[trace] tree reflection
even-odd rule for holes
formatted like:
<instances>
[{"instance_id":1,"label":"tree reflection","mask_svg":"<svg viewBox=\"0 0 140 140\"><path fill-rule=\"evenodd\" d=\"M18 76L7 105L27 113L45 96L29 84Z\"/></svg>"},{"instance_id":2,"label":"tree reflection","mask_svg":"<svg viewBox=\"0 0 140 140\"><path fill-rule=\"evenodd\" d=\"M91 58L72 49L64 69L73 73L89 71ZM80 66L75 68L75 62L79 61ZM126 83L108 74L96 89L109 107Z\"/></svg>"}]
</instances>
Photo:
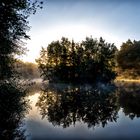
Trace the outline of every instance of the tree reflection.
<instances>
[{"instance_id":1,"label":"tree reflection","mask_svg":"<svg viewBox=\"0 0 140 140\"><path fill-rule=\"evenodd\" d=\"M108 121L112 122L117 120L117 114L118 110L117 103L117 98L116 94L111 94L115 91L113 87L108 88L104 89L95 88L91 86L72 86L68 86L54 87L50 86L42 92L36 105L37 106L39 107L42 118L47 117L50 122L55 126L56 125L60 125L65 128L66 127L68 127L73 124L74 126L77 121L81 121L87 124L89 128L92 127L98 126L98 125L102 124L102 127L106 126Z\"/></svg>"},{"instance_id":2,"label":"tree reflection","mask_svg":"<svg viewBox=\"0 0 140 140\"><path fill-rule=\"evenodd\" d=\"M127 117L128 115L132 120L135 117L140 117L140 88L139 84L133 83L134 84L129 84L121 85L119 89L119 101L120 105L123 109L123 111Z\"/></svg>"},{"instance_id":3,"label":"tree reflection","mask_svg":"<svg viewBox=\"0 0 140 140\"><path fill-rule=\"evenodd\" d=\"M27 111L27 100L25 100L24 95L25 97L25 93L23 89L17 85L16 81L14 79L14 82L10 81L11 82L1 82L0 85L0 139L3 140L11 140L15 139L17 140L21 140L25 139L23 131L19 129L19 127L22 123L22 120L24 116L26 111Z\"/></svg>"}]
</instances>

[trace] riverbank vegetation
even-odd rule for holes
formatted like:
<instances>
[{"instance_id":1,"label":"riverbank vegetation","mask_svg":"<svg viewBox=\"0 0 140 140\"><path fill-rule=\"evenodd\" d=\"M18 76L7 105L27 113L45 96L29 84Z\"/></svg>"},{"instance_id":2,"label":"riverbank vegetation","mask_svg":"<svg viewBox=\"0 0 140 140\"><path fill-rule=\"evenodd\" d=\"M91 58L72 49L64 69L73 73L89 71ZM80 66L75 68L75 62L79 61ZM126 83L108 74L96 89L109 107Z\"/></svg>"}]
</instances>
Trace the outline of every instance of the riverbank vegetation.
<instances>
[{"instance_id":1,"label":"riverbank vegetation","mask_svg":"<svg viewBox=\"0 0 140 140\"><path fill-rule=\"evenodd\" d=\"M26 91L23 87L20 81L21 81L16 71L15 66L16 60L15 56L18 56L25 53L25 48L23 47L24 43L24 40L30 39L29 34L28 36L27 32L30 28L29 24L28 19L31 14L35 14L37 8L41 6L40 5L38 1L20 0L1 0L0 3L0 112L1 110L0 117L0 139L7 140L15 140L13 139L21 140L25 139L24 133L25 132L20 129L19 128L22 123L23 120L22 120L25 116L25 114L28 110L27 102L29 101L25 98L27 92Z\"/></svg>"},{"instance_id":2,"label":"riverbank vegetation","mask_svg":"<svg viewBox=\"0 0 140 140\"><path fill-rule=\"evenodd\" d=\"M118 77L121 79L140 79L140 41L131 41L129 38L129 40L122 44L120 50L119 52L118 50L117 61L117 65L118 63L117 69Z\"/></svg>"}]
</instances>

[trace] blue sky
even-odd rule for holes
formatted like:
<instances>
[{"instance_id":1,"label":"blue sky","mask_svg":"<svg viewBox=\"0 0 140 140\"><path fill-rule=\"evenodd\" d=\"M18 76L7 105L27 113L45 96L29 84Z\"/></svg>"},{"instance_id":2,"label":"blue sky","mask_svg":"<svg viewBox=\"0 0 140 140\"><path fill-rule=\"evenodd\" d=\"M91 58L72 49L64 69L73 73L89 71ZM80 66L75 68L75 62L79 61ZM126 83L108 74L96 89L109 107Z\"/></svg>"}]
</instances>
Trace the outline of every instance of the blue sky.
<instances>
[{"instance_id":1,"label":"blue sky","mask_svg":"<svg viewBox=\"0 0 140 140\"><path fill-rule=\"evenodd\" d=\"M29 18L31 29L29 33L32 39L28 41L26 46L29 51L28 51L26 56L22 56L24 61L29 61L34 62L34 59L39 56L39 52L42 46L47 48L48 43L54 40L61 39L62 36L68 37L70 40L73 39L77 42L83 40L87 36L91 36L91 34L93 38L98 38L102 36L106 41L110 43L114 43L119 48L122 43L129 39L136 40L140 40L140 0L47 0L45 1L42 10L38 10L38 12L34 15Z\"/></svg>"}]
</instances>

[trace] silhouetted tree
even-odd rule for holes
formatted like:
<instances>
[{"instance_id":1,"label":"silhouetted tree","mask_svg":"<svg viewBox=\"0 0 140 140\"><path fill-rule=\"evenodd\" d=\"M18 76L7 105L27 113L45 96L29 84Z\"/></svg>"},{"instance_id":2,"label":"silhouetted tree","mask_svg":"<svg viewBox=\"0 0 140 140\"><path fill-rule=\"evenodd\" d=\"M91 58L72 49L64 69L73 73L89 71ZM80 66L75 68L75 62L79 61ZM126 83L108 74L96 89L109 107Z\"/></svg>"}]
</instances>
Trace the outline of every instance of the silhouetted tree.
<instances>
[{"instance_id":1,"label":"silhouetted tree","mask_svg":"<svg viewBox=\"0 0 140 140\"><path fill-rule=\"evenodd\" d=\"M29 107L27 103L29 103L28 102L27 98L23 98L26 96L26 90L18 83L14 81L8 82L4 81L6 82L1 83L3 82L0 83L0 139L3 140L21 140L25 139L24 130L19 127L22 127L23 119L28 111Z\"/></svg>"},{"instance_id":2,"label":"silhouetted tree","mask_svg":"<svg viewBox=\"0 0 140 140\"><path fill-rule=\"evenodd\" d=\"M100 37L99 41L92 38L86 38L86 41L83 41L82 44L85 49L85 53L86 55L84 56L85 70L86 73L82 74L88 77L91 81L97 81L108 82L113 79L114 79L116 75L115 70L115 58L117 50L117 48L113 45L115 44L109 44L105 42L106 41L101 38ZM84 73L84 70L83 71Z\"/></svg>"},{"instance_id":3,"label":"silhouetted tree","mask_svg":"<svg viewBox=\"0 0 140 140\"><path fill-rule=\"evenodd\" d=\"M129 40L122 44L122 45L119 52L118 51L117 59L118 67L120 72L120 76L121 75L125 77L136 78L138 78L136 77L140 75L140 48L140 41L135 41L135 40L133 41Z\"/></svg>"},{"instance_id":4,"label":"silhouetted tree","mask_svg":"<svg viewBox=\"0 0 140 140\"><path fill-rule=\"evenodd\" d=\"M115 66L115 57L117 49L114 45L115 44L110 44L106 43L101 37L99 41L91 37L89 38L87 37L85 41L82 41L82 43L76 43L72 40L73 41L70 41L66 38L63 37L61 41L55 41L48 45L47 49L43 48L42 49L40 54L40 58L36 60L38 64L42 74L43 78L51 81L55 81L76 82L93 82L91 83L98 81L105 82L109 82L113 79L114 79L116 75L114 70Z\"/></svg>"},{"instance_id":5,"label":"silhouetted tree","mask_svg":"<svg viewBox=\"0 0 140 140\"><path fill-rule=\"evenodd\" d=\"M15 75L14 66L15 61L16 63L15 56L15 55L19 55L23 53L25 49L23 47L23 40L25 39L29 39L29 37L26 33L29 29L28 22L28 18L31 14L35 14L37 7L43 8L39 5L43 3L42 2L40 3L35 0L30 1L28 0L0 0L0 139L5 140L16 140L14 139L20 140L24 139L24 134L20 132L19 127L22 122L22 118L24 117L24 113L27 111L26 105L27 101L24 97L25 97L26 93L24 89L22 89L22 86L19 80Z\"/></svg>"},{"instance_id":6,"label":"silhouetted tree","mask_svg":"<svg viewBox=\"0 0 140 140\"><path fill-rule=\"evenodd\" d=\"M13 73L13 64L15 61L15 57L13 56L21 54L24 52L23 43L22 39L29 39L29 37L26 33L29 29L28 22L27 20L30 15L30 14L34 14L36 12L36 8L38 7L42 8L41 7L37 1L37 0L33 1L23 0L1 0L0 3L0 80L6 79L12 77ZM39 3L42 4L42 3L43 2Z\"/></svg>"},{"instance_id":7,"label":"silhouetted tree","mask_svg":"<svg viewBox=\"0 0 140 140\"><path fill-rule=\"evenodd\" d=\"M140 41L135 41L134 39L133 43L131 40L130 40L126 41L126 42L122 44L120 51L119 51L117 56L118 66L122 68L123 69L130 69L134 68L135 69L139 69L140 67L140 62L139 64L140 60Z\"/></svg>"}]
</instances>

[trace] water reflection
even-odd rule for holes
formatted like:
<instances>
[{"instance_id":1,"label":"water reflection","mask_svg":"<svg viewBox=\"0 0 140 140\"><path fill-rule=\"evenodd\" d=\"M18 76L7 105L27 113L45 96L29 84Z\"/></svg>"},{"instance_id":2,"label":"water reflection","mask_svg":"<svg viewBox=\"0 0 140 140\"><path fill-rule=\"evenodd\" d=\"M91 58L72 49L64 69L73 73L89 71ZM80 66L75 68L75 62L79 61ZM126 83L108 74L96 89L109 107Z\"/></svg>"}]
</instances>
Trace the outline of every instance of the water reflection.
<instances>
[{"instance_id":1,"label":"water reflection","mask_svg":"<svg viewBox=\"0 0 140 140\"><path fill-rule=\"evenodd\" d=\"M71 139L75 138L76 139L86 138L93 139L91 138L100 139L140 139L139 129L140 129L140 91L140 86L136 84L117 84L117 87L113 86L105 86L95 87L87 85L76 85L54 84L50 84L45 86L44 90L38 92L34 91L35 94L31 93L30 97L24 98L26 94L21 88L20 86L13 82L7 83L0 84L0 139L5 140L20 139L18 140L27 139L31 140L38 139ZM32 99L32 110L30 110L28 115L26 115L29 108L29 105L27 99ZM25 137L25 133L21 127L22 126L26 129L26 134L30 136ZM24 126L23 119L26 121ZM94 132L93 129L87 128L94 128Z\"/></svg>"},{"instance_id":2,"label":"water reflection","mask_svg":"<svg viewBox=\"0 0 140 140\"><path fill-rule=\"evenodd\" d=\"M65 128L70 126L71 125L75 125L76 122L79 121L86 123L89 128L97 126L101 124L103 128L104 127L106 126L108 122L116 122L116 121L118 117L118 112L119 108L117 102L118 102L118 98L115 93L115 87L111 86L103 88L97 88L90 86L85 86L59 85L54 85L52 84L45 88L45 90L41 92L38 101L36 105L39 109L42 116L42 118L47 117L48 121L52 123L55 127L57 125Z\"/></svg>"},{"instance_id":3,"label":"water reflection","mask_svg":"<svg viewBox=\"0 0 140 140\"><path fill-rule=\"evenodd\" d=\"M128 118L134 119L134 117L135 117L139 118L140 116L140 85L136 83L131 83L133 84L128 83L126 84L119 85L118 93L120 94L118 94L119 98L119 104L122 109L123 107L123 111L127 117L128 116L130 117Z\"/></svg>"},{"instance_id":4,"label":"water reflection","mask_svg":"<svg viewBox=\"0 0 140 140\"><path fill-rule=\"evenodd\" d=\"M11 140L15 139L17 140L21 140L25 139L24 132L18 127L22 125L22 120L25 116L25 114L28 108L27 102L28 101L24 99L25 93L22 88L18 85L17 85L16 81L11 81L9 82L4 82L0 83L0 139L3 140Z\"/></svg>"}]
</instances>

